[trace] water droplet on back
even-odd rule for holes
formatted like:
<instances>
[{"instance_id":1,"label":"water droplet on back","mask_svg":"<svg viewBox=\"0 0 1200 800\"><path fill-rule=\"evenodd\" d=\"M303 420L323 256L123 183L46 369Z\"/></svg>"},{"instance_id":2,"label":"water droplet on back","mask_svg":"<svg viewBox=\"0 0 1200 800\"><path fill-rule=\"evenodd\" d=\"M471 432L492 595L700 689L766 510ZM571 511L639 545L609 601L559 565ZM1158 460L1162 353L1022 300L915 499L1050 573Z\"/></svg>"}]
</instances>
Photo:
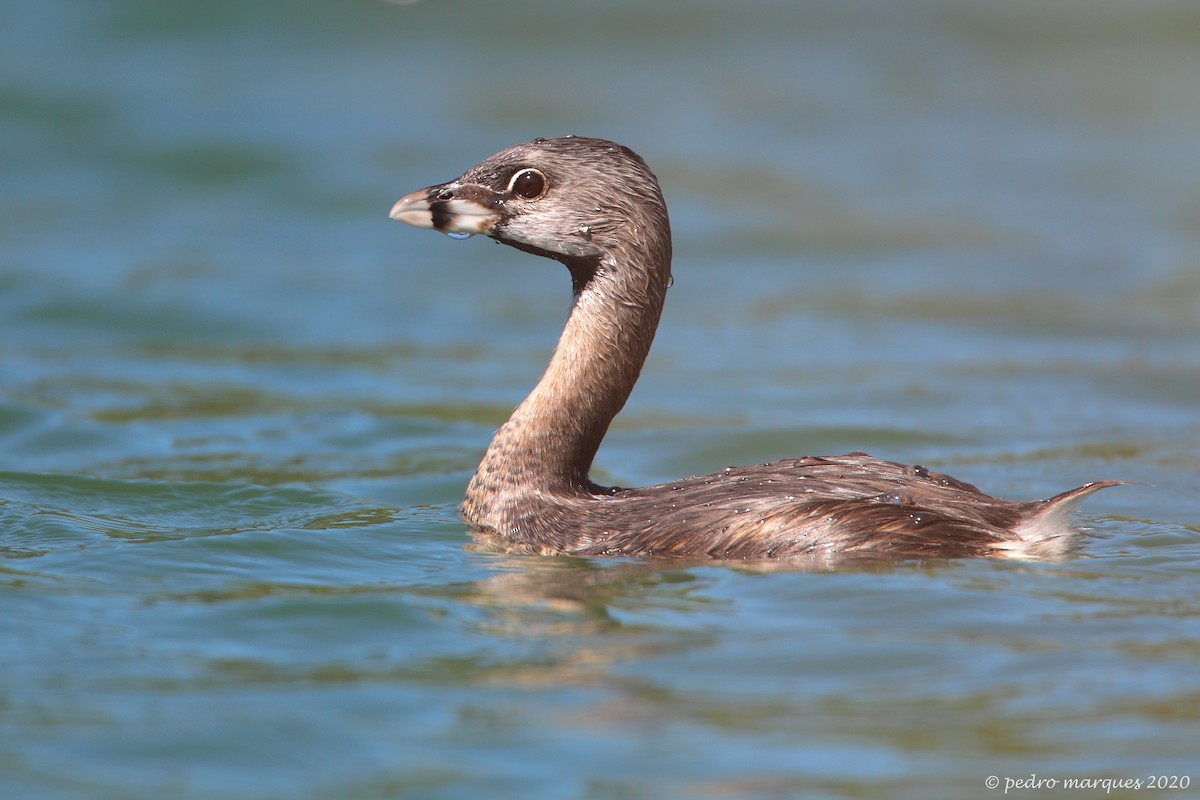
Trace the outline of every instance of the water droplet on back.
<instances>
[{"instance_id":1,"label":"water droplet on back","mask_svg":"<svg viewBox=\"0 0 1200 800\"><path fill-rule=\"evenodd\" d=\"M465 240L471 238L474 234L469 233L453 232L447 232L446 235L451 238L457 240Z\"/></svg>"}]
</instances>

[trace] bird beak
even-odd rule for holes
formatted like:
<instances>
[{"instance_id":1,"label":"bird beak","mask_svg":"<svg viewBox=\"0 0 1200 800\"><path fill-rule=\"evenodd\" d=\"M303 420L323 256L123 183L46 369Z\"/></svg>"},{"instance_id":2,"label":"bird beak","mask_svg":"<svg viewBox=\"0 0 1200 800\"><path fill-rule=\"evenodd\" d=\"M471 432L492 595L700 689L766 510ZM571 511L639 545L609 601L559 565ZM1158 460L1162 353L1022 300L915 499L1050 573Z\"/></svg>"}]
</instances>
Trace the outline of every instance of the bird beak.
<instances>
[{"instance_id":1,"label":"bird beak","mask_svg":"<svg viewBox=\"0 0 1200 800\"><path fill-rule=\"evenodd\" d=\"M500 221L503 210L503 196L476 184L456 181L419 190L402 198L391 209L390 218L420 228L434 229L444 233L461 235L488 234L496 223Z\"/></svg>"}]
</instances>

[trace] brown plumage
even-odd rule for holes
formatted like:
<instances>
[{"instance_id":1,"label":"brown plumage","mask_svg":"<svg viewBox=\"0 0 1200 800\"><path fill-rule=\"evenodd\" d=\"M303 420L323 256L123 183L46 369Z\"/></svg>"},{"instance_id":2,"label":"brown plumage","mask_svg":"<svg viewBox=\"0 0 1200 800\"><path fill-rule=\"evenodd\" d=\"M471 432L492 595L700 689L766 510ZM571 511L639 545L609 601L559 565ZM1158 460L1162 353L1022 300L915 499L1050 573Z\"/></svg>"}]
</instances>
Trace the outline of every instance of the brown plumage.
<instances>
[{"instance_id":1,"label":"brown plumage","mask_svg":"<svg viewBox=\"0 0 1200 800\"><path fill-rule=\"evenodd\" d=\"M575 303L548 369L539 384L498 431L467 490L460 512L481 540L509 550L549 554L702 556L739 559L864 555L894 558L986 556L1047 557L1070 551L1074 538L1067 511L1087 495L1119 481L1095 482L1044 501L1014 503L990 497L969 484L925 469L878 460L864 454L791 459L636 489L603 488L589 481L588 472L604 434L632 391L651 345L670 281L671 237L667 211L655 176L635 152L603 139L567 137L537 140L501 151L453 181L415 192L395 203L391 218L451 234L483 234L521 250L561 261L571 273Z\"/></svg>"}]
</instances>

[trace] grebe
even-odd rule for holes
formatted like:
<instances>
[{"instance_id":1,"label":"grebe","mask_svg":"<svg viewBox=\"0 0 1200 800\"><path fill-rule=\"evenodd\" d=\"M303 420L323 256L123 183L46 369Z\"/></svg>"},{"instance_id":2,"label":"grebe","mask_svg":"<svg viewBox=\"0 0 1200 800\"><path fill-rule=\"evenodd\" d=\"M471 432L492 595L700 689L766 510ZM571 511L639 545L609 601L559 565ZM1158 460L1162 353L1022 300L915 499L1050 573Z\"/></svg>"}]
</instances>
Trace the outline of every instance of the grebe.
<instances>
[{"instance_id":1,"label":"grebe","mask_svg":"<svg viewBox=\"0 0 1200 800\"><path fill-rule=\"evenodd\" d=\"M589 480L591 463L609 426L630 395L651 346L671 278L671 236L667 210L655 175L634 151L603 139L570 136L532 141L506 149L468 170L458 179L414 192L393 205L391 219L461 237L480 233L514 248L561 262L570 272L575 303L544 377L497 432L468 487L460 512L480 541L511 551L588 556L678 556L754 559L864 555L888 558L967 557L1051 557L1071 551L1075 537L1068 511L1087 495L1122 481L1096 481L1043 501L1011 502L988 496L969 484L921 467L882 461L862 453L780 460L643 488L607 488Z\"/></svg>"}]
</instances>

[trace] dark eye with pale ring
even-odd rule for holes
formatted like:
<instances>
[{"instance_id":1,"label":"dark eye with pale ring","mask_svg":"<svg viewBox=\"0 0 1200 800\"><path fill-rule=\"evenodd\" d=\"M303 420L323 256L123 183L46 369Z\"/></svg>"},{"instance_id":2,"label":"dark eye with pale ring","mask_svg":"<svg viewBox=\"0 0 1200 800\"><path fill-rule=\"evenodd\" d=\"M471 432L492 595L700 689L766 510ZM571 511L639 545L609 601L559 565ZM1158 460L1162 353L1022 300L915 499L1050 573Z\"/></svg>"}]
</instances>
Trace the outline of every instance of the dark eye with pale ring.
<instances>
[{"instance_id":1,"label":"dark eye with pale ring","mask_svg":"<svg viewBox=\"0 0 1200 800\"><path fill-rule=\"evenodd\" d=\"M509 183L509 190L516 195L529 200L537 199L545 194L548 183L544 174L536 169L524 169L514 174Z\"/></svg>"}]
</instances>

